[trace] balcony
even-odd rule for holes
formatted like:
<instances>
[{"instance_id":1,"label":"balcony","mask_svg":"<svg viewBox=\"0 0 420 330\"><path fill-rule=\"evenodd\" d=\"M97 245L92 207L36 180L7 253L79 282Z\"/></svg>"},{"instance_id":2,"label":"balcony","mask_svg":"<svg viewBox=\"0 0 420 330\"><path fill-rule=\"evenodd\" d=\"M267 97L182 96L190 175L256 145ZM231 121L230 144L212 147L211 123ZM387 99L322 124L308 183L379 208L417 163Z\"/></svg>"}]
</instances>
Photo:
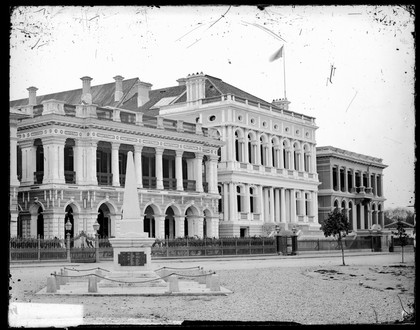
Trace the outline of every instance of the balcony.
<instances>
[{"instance_id":1,"label":"balcony","mask_svg":"<svg viewBox=\"0 0 420 330\"><path fill-rule=\"evenodd\" d=\"M112 184L112 173L105 173L99 172L98 171L97 176L98 185L104 185L111 186Z\"/></svg>"},{"instance_id":2,"label":"balcony","mask_svg":"<svg viewBox=\"0 0 420 330\"><path fill-rule=\"evenodd\" d=\"M176 179L174 178L163 178L163 185L165 190L176 190Z\"/></svg>"},{"instance_id":3,"label":"balcony","mask_svg":"<svg viewBox=\"0 0 420 330\"><path fill-rule=\"evenodd\" d=\"M34 172L34 184L42 184L44 173L44 171L38 171Z\"/></svg>"},{"instance_id":4,"label":"balcony","mask_svg":"<svg viewBox=\"0 0 420 330\"><path fill-rule=\"evenodd\" d=\"M183 180L183 187L185 191L195 191L196 189L196 181L194 180Z\"/></svg>"},{"instance_id":5,"label":"balcony","mask_svg":"<svg viewBox=\"0 0 420 330\"><path fill-rule=\"evenodd\" d=\"M73 171L64 171L65 181L66 184L73 184L77 183L75 181L75 172Z\"/></svg>"}]
</instances>

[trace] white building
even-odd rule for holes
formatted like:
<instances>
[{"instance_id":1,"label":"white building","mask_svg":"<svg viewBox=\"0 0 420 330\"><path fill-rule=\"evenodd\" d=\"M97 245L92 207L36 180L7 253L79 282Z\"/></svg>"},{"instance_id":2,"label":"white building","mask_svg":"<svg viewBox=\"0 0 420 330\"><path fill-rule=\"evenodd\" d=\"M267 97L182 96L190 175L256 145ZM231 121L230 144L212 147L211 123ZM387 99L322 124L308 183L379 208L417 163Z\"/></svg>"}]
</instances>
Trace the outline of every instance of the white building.
<instances>
[{"instance_id":1,"label":"white building","mask_svg":"<svg viewBox=\"0 0 420 330\"><path fill-rule=\"evenodd\" d=\"M220 236L250 236L264 234L264 225L273 228L274 224L287 229L300 228L305 232L314 231L319 232L317 209L318 176L316 172L316 151L315 132L317 128L314 118L297 113L288 110L289 100L279 100L269 103L239 89L212 76L197 73L178 80L179 84L186 87L180 95L160 103L158 109L148 111L166 118L188 120L194 120L206 127L216 129L225 145L221 148L218 169L219 192L222 197L220 209Z\"/></svg>"},{"instance_id":2,"label":"white building","mask_svg":"<svg viewBox=\"0 0 420 330\"><path fill-rule=\"evenodd\" d=\"M16 137L18 146L16 150L16 172L11 171L12 176L19 176L17 200L19 213L12 228L12 236L64 236L64 223L69 219L73 223L72 234L82 231L90 233L96 219L101 225L100 234L107 236L113 236L123 213L122 204L126 157L128 150L134 151L140 207L144 215L144 228L152 237L209 236L243 236L264 235L276 225L287 229L300 228L304 233L319 232L318 213L318 176L316 171L315 122L314 118L290 111L288 100L279 100L269 103L239 89L214 77L202 74L194 74L178 80L177 86L152 90L152 84L142 82L137 78L124 80L122 76L116 76L113 83L91 86L91 77L82 77L82 88L37 97L35 87L28 88L29 98L11 101L9 107L27 114L29 118L18 120Z\"/></svg>"},{"instance_id":3,"label":"white building","mask_svg":"<svg viewBox=\"0 0 420 330\"><path fill-rule=\"evenodd\" d=\"M134 155L140 208L144 215L144 229L152 237L160 238L190 236L203 236L218 237L219 227L218 203L220 198L217 189L217 151L223 144L213 133L211 129L203 128L200 123L190 123L158 117L148 117L130 107L138 108L151 100L160 98L160 92L150 92L151 85L140 81L136 78L125 80L118 75L113 83L95 86L91 86L91 77L82 77L82 88L48 95L36 96L36 87L28 87L29 95L27 99L10 101L11 113L27 114L25 118L16 119L14 114L11 123L15 127L11 132L11 236L33 237L39 235L46 237L64 237L67 219L72 223L72 236L82 231L93 234L93 223L98 219L101 236L114 236L123 213L122 208L127 152L132 151Z\"/></svg>"}]
</instances>

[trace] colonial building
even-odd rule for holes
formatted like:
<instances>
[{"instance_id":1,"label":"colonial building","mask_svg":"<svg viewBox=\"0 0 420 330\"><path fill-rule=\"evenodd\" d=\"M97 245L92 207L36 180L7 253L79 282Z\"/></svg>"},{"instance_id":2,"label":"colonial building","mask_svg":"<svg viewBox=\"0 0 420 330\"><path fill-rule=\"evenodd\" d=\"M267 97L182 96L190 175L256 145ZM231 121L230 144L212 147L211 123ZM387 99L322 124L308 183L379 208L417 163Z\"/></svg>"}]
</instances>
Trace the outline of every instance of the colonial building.
<instances>
[{"instance_id":1,"label":"colonial building","mask_svg":"<svg viewBox=\"0 0 420 330\"><path fill-rule=\"evenodd\" d=\"M269 103L212 76L197 73L177 80L178 84L171 87L152 90L152 85L135 78L126 80L120 76L114 77L115 82L91 87L91 77L82 77L82 88L48 95L37 96L35 87L28 88L29 98L10 102L11 109L24 113L29 117L17 120L16 150L17 168L11 172L14 182L20 181L17 196L19 214L11 235L28 236L41 235L63 237L67 218L73 223L72 234L84 231L90 233L94 222L98 219L101 235L112 236L118 228L118 220L123 216L122 203L127 151L134 151L140 207L144 215L144 228L152 237L207 236L246 236L261 235L277 226L287 229L300 228L304 233L319 232L318 213L318 176L316 168L315 118L288 110L290 101L283 99Z\"/></svg>"},{"instance_id":2,"label":"colonial building","mask_svg":"<svg viewBox=\"0 0 420 330\"><path fill-rule=\"evenodd\" d=\"M383 192L383 169L388 166L382 163L382 159L364 155L329 146L317 147L317 170L321 183L319 187L318 197L319 213L319 221L322 222L327 216L329 212L336 208L343 210L347 215L351 224L351 228L359 234L368 233L372 226L376 224L384 228L384 206L385 198Z\"/></svg>"},{"instance_id":3,"label":"colonial building","mask_svg":"<svg viewBox=\"0 0 420 330\"><path fill-rule=\"evenodd\" d=\"M190 236L201 236L219 237L219 198L217 179L218 151L223 144L212 129L202 127L201 123L192 123L156 116L150 117L137 110L152 100L165 101L165 90L151 91L151 84L142 82L137 78L124 80L122 76L116 76L113 83L91 86L91 77L83 77L80 89L39 96L35 95L38 88L30 87L28 98L10 102L11 134L10 190L11 200L11 235L29 237L40 235L46 237L64 237L67 219L72 223L71 236L83 231L92 234L95 220L100 224L99 234L112 237L118 229L119 220L123 215L122 205L124 189L127 152L132 151L134 155L140 208L144 215L144 230L152 237L160 238Z\"/></svg>"},{"instance_id":4,"label":"colonial building","mask_svg":"<svg viewBox=\"0 0 420 330\"><path fill-rule=\"evenodd\" d=\"M195 121L206 127L216 129L221 139L226 144L221 147L218 168L218 189L222 198L219 205L220 221L220 236L250 236L263 234L265 225L272 228L276 225L288 229L299 228L306 233L312 231L319 233L317 210L318 176L316 172L316 151L315 132L317 128L314 118L288 110L290 101L278 100L269 103L239 89L217 78L199 72L177 80L179 85L165 90L167 97L152 105L143 109L145 113L175 120Z\"/></svg>"}]
</instances>

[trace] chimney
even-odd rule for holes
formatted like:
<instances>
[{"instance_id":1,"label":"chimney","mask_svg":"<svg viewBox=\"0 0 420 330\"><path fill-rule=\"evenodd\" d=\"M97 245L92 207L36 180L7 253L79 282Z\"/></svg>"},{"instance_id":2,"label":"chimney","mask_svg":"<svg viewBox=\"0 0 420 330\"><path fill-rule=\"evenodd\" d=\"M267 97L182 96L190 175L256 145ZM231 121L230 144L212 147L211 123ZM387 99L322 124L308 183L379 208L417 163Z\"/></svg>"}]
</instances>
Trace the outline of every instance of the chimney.
<instances>
[{"instance_id":1,"label":"chimney","mask_svg":"<svg viewBox=\"0 0 420 330\"><path fill-rule=\"evenodd\" d=\"M122 82L124 79L124 77L118 75L112 78L115 80L115 88L114 101L118 102L122 100L123 94Z\"/></svg>"},{"instance_id":2,"label":"chimney","mask_svg":"<svg viewBox=\"0 0 420 330\"><path fill-rule=\"evenodd\" d=\"M149 93L151 89L152 85L152 84L144 82L141 82L140 79L137 83L137 95L138 93L137 102L137 106L140 107L149 101Z\"/></svg>"},{"instance_id":3,"label":"chimney","mask_svg":"<svg viewBox=\"0 0 420 330\"><path fill-rule=\"evenodd\" d=\"M176 80L178 82L178 86L182 86L186 85L186 78L180 78Z\"/></svg>"},{"instance_id":4,"label":"chimney","mask_svg":"<svg viewBox=\"0 0 420 330\"><path fill-rule=\"evenodd\" d=\"M200 73L197 72L196 74L189 74L186 79L187 102L196 101L205 98L205 76L202 72Z\"/></svg>"},{"instance_id":5,"label":"chimney","mask_svg":"<svg viewBox=\"0 0 420 330\"><path fill-rule=\"evenodd\" d=\"M272 104L277 107L283 110L287 110L289 109L289 105L291 102L286 99L288 98L281 98L283 99L279 99L273 100Z\"/></svg>"},{"instance_id":6,"label":"chimney","mask_svg":"<svg viewBox=\"0 0 420 330\"><path fill-rule=\"evenodd\" d=\"M39 89L37 88L32 86L28 88L27 89L29 93L28 101L28 105L32 106L36 105L36 91Z\"/></svg>"},{"instance_id":7,"label":"chimney","mask_svg":"<svg viewBox=\"0 0 420 330\"><path fill-rule=\"evenodd\" d=\"M82 96L81 99L82 103L91 104L92 104L91 85L91 81L93 78L87 76L83 76L85 77L79 78L82 80L83 84Z\"/></svg>"}]
</instances>

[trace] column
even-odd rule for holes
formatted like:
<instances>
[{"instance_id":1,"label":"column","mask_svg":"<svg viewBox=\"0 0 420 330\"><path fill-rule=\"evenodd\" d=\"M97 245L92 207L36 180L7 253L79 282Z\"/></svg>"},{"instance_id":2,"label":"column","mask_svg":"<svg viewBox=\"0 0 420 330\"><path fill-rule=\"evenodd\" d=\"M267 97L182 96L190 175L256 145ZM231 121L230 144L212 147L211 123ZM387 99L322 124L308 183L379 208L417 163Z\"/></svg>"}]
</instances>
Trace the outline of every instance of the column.
<instances>
[{"instance_id":1,"label":"column","mask_svg":"<svg viewBox=\"0 0 420 330\"><path fill-rule=\"evenodd\" d=\"M304 153L302 148L301 147L298 153L299 165L299 170L300 172L304 172L305 171L304 164Z\"/></svg>"},{"instance_id":2,"label":"column","mask_svg":"<svg viewBox=\"0 0 420 330\"><path fill-rule=\"evenodd\" d=\"M377 175L375 174L373 174L373 182L374 180L373 184L374 194L376 196L378 195L377 188Z\"/></svg>"},{"instance_id":3,"label":"column","mask_svg":"<svg viewBox=\"0 0 420 330\"><path fill-rule=\"evenodd\" d=\"M181 150L176 150L175 153L176 153L175 164L175 171L177 190L179 191L183 191L183 182L182 163L182 159L183 151Z\"/></svg>"},{"instance_id":4,"label":"column","mask_svg":"<svg viewBox=\"0 0 420 330\"><path fill-rule=\"evenodd\" d=\"M356 173L355 169L350 170L352 171L352 186L355 192L356 184Z\"/></svg>"},{"instance_id":5,"label":"column","mask_svg":"<svg viewBox=\"0 0 420 330\"><path fill-rule=\"evenodd\" d=\"M274 189L275 188L271 187L269 189L269 195L270 201L269 199L270 215L270 220L268 220L272 223L275 222L275 218L274 209L275 209L274 204L275 199L274 198Z\"/></svg>"},{"instance_id":6,"label":"column","mask_svg":"<svg viewBox=\"0 0 420 330\"><path fill-rule=\"evenodd\" d=\"M227 154L226 161L231 161L235 160L234 150L234 146L235 140L233 134L233 128L232 126L228 126L227 125L226 130L227 135L225 140L226 142L226 146Z\"/></svg>"},{"instance_id":7,"label":"column","mask_svg":"<svg viewBox=\"0 0 420 330\"><path fill-rule=\"evenodd\" d=\"M290 200L291 212L291 217L290 221L291 223L295 223L296 221L296 193L295 189L291 189L290 192L290 196L291 196Z\"/></svg>"},{"instance_id":8,"label":"column","mask_svg":"<svg viewBox=\"0 0 420 330\"><path fill-rule=\"evenodd\" d=\"M140 188L142 188L143 187L142 182L142 152L143 146L135 145L134 148L134 160L136 176L137 187Z\"/></svg>"},{"instance_id":9,"label":"column","mask_svg":"<svg viewBox=\"0 0 420 330\"><path fill-rule=\"evenodd\" d=\"M268 157L267 157L268 162L267 166L270 167L274 167L273 162L273 146L270 138L269 141L266 145L266 153L268 153Z\"/></svg>"},{"instance_id":10,"label":"column","mask_svg":"<svg viewBox=\"0 0 420 330\"><path fill-rule=\"evenodd\" d=\"M116 186L118 187L120 186L119 173L119 148L120 144L118 143L112 143L111 160L112 183L112 186Z\"/></svg>"},{"instance_id":11,"label":"column","mask_svg":"<svg viewBox=\"0 0 420 330\"><path fill-rule=\"evenodd\" d=\"M229 204L228 202L229 208L229 221L235 221L237 218L237 210L236 191L236 185L232 182L230 182L229 185Z\"/></svg>"},{"instance_id":12,"label":"column","mask_svg":"<svg viewBox=\"0 0 420 330\"><path fill-rule=\"evenodd\" d=\"M260 220L263 221L264 221L264 216L266 212L265 213L264 207L263 188L263 187L264 186L260 185L258 186L257 187L257 197L258 199L256 204L258 212L260 215Z\"/></svg>"},{"instance_id":13,"label":"column","mask_svg":"<svg viewBox=\"0 0 420 330\"><path fill-rule=\"evenodd\" d=\"M364 216L364 207L362 203L360 203L360 229L365 229Z\"/></svg>"},{"instance_id":14,"label":"column","mask_svg":"<svg viewBox=\"0 0 420 330\"><path fill-rule=\"evenodd\" d=\"M311 195L312 201L311 205L312 209L312 215L314 216L314 223L315 222L317 223L319 221L315 221L315 220L319 219L318 218L318 194L315 190L313 193L312 191L312 197Z\"/></svg>"},{"instance_id":15,"label":"column","mask_svg":"<svg viewBox=\"0 0 420 330\"><path fill-rule=\"evenodd\" d=\"M10 150L9 148L10 154L10 182L10 186L18 186L21 184L20 183L17 176L17 139L16 134L11 134L10 137ZM12 127L10 127L10 131L12 131ZM24 172L23 167L22 168L22 172ZM16 132L16 129L14 129L14 132Z\"/></svg>"},{"instance_id":16,"label":"column","mask_svg":"<svg viewBox=\"0 0 420 330\"><path fill-rule=\"evenodd\" d=\"M22 173L21 184L34 184L34 173L36 169L35 167L36 161L36 148L33 144L33 140L28 141L23 141L19 143L22 153Z\"/></svg>"},{"instance_id":17,"label":"column","mask_svg":"<svg viewBox=\"0 0 420 330\"><path fill-rule=\"evenodd\" d=\"M250 214L250 201L249 186L248 184L244 184L244 213Z\"/></svg>"},{"instance_id":18,"label":"column","mask_svg":"<svg viewBox=\"0 0 420 330\"><path fill-rule=\"evenodd\" d=\"M221 127L221 134L222 142L223 140L226 144L221 147L221 161L227 161L227 145L228 147L227 138L227 130L225 126Z\"/></svg>"},{"instance_id":19,"label":"column","mask_svg":"<svg viewBox=\"0 0 420 330\"><path fill-rule=\"evenodd\" d=\"M340 193L341 189L341 183L340 170L340 166L337 166L337 191L339 191Z\"/></svg>"},{"instance_id":20,"label":"column","mask_svg":"<svg viewBox=\"0 0 420 330\"><path fill-rule=\"evenodd\" d=\"M156 188L159 189L164 189L163 182L163 176L162 161L162 157L164 149L160 148L155 148L155 162L156 182Z\"/></svg>"},{"instance_id":21,"label":"column","mask_svg":"<svg viewBox=\"0 0 420 330\"><path fill-rule=\"evenodd\" d=\"M369 169L367 172L367 188L372 187L371 182L371 175Z\"/></svg>"},{"instance_id":22,"label":"column","mask_svg":"<svg viewBox=\"0 0 420 330\"><path fill-rule=\"evenodd\" d=\"M92 185L97 185L97 178L96 159L97 141L89 141L87 142L86 143L86 157L85 161L86 175L86 183Z\"/></svg>"},{"instance_id":23,"label":"column","mask_svg":"<svg viewBox=\"0 0 420 330\"><path fill-rule=\"evenodd\" d=\"M283 153L283 145L284 144L280 143L279 150L279 163L278 167L283 169L284 167L283 162L284 164Z\"/></svg>"},{"instance_id":24,"label":"column","mask_svg":"<svg viewBox=\"0 0 420 330\"><path fill-rule=\"evenodd\" d=\"M175 226L175 238L182 237L184 237L184 222L185 216L174 216Z\"/></svg>"},{"instance_id":25,"label":"column","mask_svg":"<svg viewBox=\"0 0 420 330\"><path fill-rule=\"evenodd\" d=\"M281 202L280 211L280 221L283 223L287 222L286 221L286 211L285 188L280 188L280 204Z\"/></svg>"},{"instance_id":26,"label":"column","mask_svg":"<svg viewBox=\"0 0 420 330\"><path fill-rule=\"evenodd\" d=\"M211 193L216 194L218 193L217 184L217 166L218 156L214 155L212 155L208 156L209 160L206 162L206 166L208 175L207 183L208 181L208 192Z\"/></svg>"},{"instance_id":27,"label":"column","mask_svg":"<svg viewBox=\"0 0 420 330\"><path fill-rule=\"evenodd\" d=\"M383 197L383 190L384 192L383 187L383 174L381 174L379 175L380 181L380 192L379 196L382 197Z\"/></svg>"},{"instance_id":28,"label":"column","mask_svg":"<svg viewBox=\"0 0 420 330\"><path fill-rule=\"evenodd\" d=\"M244 132L244 139L243 137L244 145L244 157L243 162L245 163L249 163L249 158L248 141L248 136L247 132Z\"/></svg>"},{"instance_id":29,"label":"column","mask_svg":"<svg viewBox=\"0 0 420 330\"><path fill-rule=\"evenodd\" d=\"M256 164L258 165L262 165L261 152L261 141L259 136L257 136L256 139L256 144L255 142L256 148L256 154L255 152L256 158Z\"/></svg>"},{"instance_id":30,"label":"column","mask_svg":"<svg viewBox=\"0 0 420 330\"><path fill-rule=\"evenodd\" d=\"M202 217L198 217L194 220L195 224L195 233L199 238L203 238L203 219Z\"/></svg>"},{"instance_id":31,"label":"column","mask_svg":"<svg viewBox=\"0 0 420 330\"><path fill-rule=\"evenodd\" d=\"M348 192L348 182L347 167L344 167L344 191L347 192Z\"/></svg>"},{"instance_id":32,"label":"column","mask_svg":"<svg viewBox=\"0 0 420 330\"><path fill-rule=\"evenodd\" d=\"M75 168L76 184L82 184L84 180L83 165L83 154L84 150L83 146L82 141L78 140L75 140L75 146L73 147L75 163L74 170Z\"/></svg>"},{"instance_id":33,"label":"column","mask_svg":"<svg viewBox=\"0 0 420 330\"><path fill-rule=\"evenodd\" d=\"M275 217L274 221L276 222L280 222L280 192L278 188L274 189L274 197L275 207L274 214L275 212Z\"/></svg>"},{"instance_id":34,"label":"column","mask_svg":"<svg viewBox=\"0 0 420 330\"><path fill-rule=\"evenodd\" d=\"M202 170L202 166L203 154L199 152L196 152L195 155L195 163L196 171L195 169L196 179L196 191L199 192L203 192Z\"/></svg>"},{"instance_id":35,"label":"column","mask_svg":"<svg viewBox=\"0 0 420 330\"><path fill-rule=\"evenodd\" d=\"M223 220L225 221L229 221L229 196L228 183L223 183Z\"/></svg>"},{"instance_id":36,"label":"column","mask_svg":"<svg viewBox=\"0 0 420 330\"><path fill-rule=\"evenodd\" d=\"M64 163L64 156L65 140L63 140L57 145L58 157L58 177L59 183L65 183Z\"/></svg>"},{"instance_id":37,"label":"column","mask_svg":"<svg viewBox=\"0 0 420 330\"><path fill-rule=\"evenodd\" d=\"M353 201L352 203L352 220L351 218L352 224L352 230L355 231L360 228L357 228L357 206Z\"/></svg>"},{"instance_id":38,"label":"column","mask_svg":"<svg viewBox=\"0 0 420 330\"><path fill-rule=\"evenodd\" d=\"M334 166L330 164L330 186L331 190L334 190L334 170L333 172Z\"/></svg>"},{"instance_id":39,"label":"column","mask_svg":"<svg viewBox=\"0 0 420 330\"><path fill-rule=\"evenodd\" d=\"M263 189L264 207L264 215L265 215L263 219L265 223L269 222L270 220L270 212L269 199L269 195L268 191L269 189L270 188L266 187L264 188Z\"/></svg>"},{"instance_id":40,"label":"column","mask_svg":"<svg viewBox=\"0 0 420 330\"><path fill-rule=\"evenodd\" d=\"M155 223L155 234L156 238L160 239L164 239L166 237L164 236L165 230L165 225L164 227L165 221L165 216L163 215L154 215Z\"/></svg>"}]
</instances>

